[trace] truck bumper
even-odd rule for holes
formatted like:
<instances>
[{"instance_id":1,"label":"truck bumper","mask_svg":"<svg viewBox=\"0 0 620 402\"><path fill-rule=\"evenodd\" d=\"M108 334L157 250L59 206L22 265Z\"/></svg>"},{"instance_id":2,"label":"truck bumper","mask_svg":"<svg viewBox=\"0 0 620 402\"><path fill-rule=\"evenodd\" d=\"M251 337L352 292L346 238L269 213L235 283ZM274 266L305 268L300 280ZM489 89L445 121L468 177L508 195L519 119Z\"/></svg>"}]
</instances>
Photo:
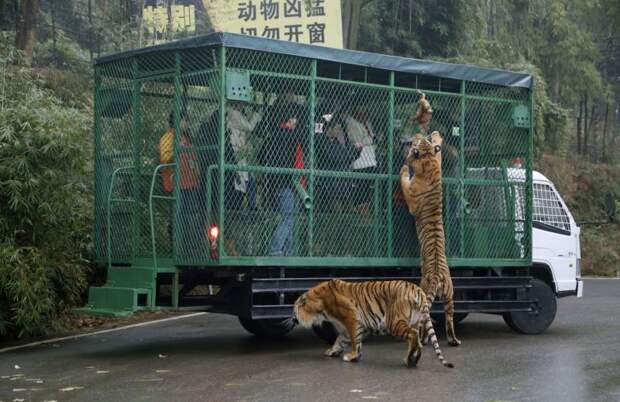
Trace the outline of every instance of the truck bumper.
<instances>
[{"instance_id":1,"label":"truck bumper","mask_svg":"<svg viewBox=\"0 0 620 402\"><path fill-rule=\"evenodd\" d=\"M583 296L583 281L580 279L582 278L577 278L577 297L580 298Z\"/></svg>"}]
</instances>

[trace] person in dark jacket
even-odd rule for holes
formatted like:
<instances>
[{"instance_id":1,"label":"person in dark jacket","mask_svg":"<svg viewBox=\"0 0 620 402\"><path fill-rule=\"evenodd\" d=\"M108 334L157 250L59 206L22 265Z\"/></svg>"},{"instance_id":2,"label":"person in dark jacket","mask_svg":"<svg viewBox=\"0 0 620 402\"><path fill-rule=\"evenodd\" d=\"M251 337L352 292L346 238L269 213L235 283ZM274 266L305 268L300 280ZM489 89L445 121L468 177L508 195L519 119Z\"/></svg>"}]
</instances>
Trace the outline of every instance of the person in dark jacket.
<instances>
[{"instance_id":1,"label":"person in dark jacket","mask_svg":"<svg viewBox=\"0 0 620 402\"><path fill-rule=\"evenodd\" d=\"M317 237L317 255L329 256L338 255L347 255L351 253L350 220L347 220L347 215L350 210L353 193L352 179L343 177L331 177L319 176L316 181L317 185L315 198L321 222ZM341 118L336 114L324 114L316 126L316 167L320 170L335 172L345 172L351 170L350 166L359 156L360 150L348 141Z\"/></svg>"},{"instance_id":2,"label":"person in dark jacket","mask_svg":"<svg viewBox=\"0 0 620 402\"><path fill-rule=\"evenodd\" d=\"M349 171L351 165L359 156L360 150L348 141L341 119L337 116L332 114L327 114L322 116L322 121L317 127L317 132L316 149L316 165L318 169L330 171ZM345 204L350 200L351 196L352 184L351 179L347 178L322 177L319 181L319 187L321 204L319 207L321 211L328 212L341 212L345 210Z\"/></svg>"},{"instance_id":3,"label":"person in dark jacket","mask_svg":"<svg viewBox=\"0 0 620 402\"><path fill-rule=\"evenodd\" d=\"M303 160L304 139L303 121L303 110L298 104L283 102L276 108L272 107L270 117L276 125L265 138L259 157L260 165L268 167L295 168L300 159ZM293 247L294 212L299 208L294 191L294 180L299 180L303 182L303 177L293 177L289 174L283 174L271 173L264 176L264 194L271 199L271 205L281 214L281 219L273 234L270 250L271 256L278 256L291 255Z\"/></svg>"}]
</instances>

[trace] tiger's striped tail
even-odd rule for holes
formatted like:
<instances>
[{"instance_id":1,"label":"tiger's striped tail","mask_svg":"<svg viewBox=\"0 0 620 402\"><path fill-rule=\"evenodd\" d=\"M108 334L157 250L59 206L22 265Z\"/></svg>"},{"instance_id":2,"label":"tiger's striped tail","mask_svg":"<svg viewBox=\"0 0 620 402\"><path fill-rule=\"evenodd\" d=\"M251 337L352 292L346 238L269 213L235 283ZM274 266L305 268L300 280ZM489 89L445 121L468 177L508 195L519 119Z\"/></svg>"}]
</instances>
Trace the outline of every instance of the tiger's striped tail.
<instances>
[{"instance_id":1,"label":"tiger's striped tail","mask_svg":"<svg viewBox=\"0 0 620 402\"><path fill-rule=\"evenodd\" d=\"M422 326L424 324L425 330L429 337L436 354L441 363L446 367L450 368L454 368L454 365L445 359L439 346L438 342L432 323L430 316L429 308L427 303L424 307L422 311L423 321Z\"/></svg>"}]
</instances>

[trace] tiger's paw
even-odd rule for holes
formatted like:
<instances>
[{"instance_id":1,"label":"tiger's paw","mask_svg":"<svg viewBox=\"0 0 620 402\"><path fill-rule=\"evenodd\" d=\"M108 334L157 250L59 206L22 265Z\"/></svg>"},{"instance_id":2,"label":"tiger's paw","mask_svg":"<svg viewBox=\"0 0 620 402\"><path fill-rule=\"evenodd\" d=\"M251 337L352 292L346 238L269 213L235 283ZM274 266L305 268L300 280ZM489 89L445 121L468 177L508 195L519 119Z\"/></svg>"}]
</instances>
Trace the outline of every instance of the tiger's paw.
<instances>
[{"instance_id":1,"label":"tiger's paw","mask_svg":"<svg viewBox=\"0 0 620 402\"><path fill-rule=\"evenodd\" d=\"M452 346L456 347L461 345L461 341L456 338L453 338L448 340L449 345Z\"/></svg>"},{"instance_id":2,"label":"tiger's paw","mask_svg":"<svg viewBox=\"0 0 620 402\"><path fill-rule=\"evenodd\" d=\"M401 167L400 174L401 176L405 175L409 176L409 166L405 164Z\"/></svg>"},{"instance_id":3,"label":"tiger's paw","mask_svg":"<svg viewBox=\"0 0 620 402\"><path fill-rule=\"evenodd\" d=\"M346 353L343 357L343 361L348 362L357 362L360 360L361 356L361 355L353 353Z\"/></svg>"},{"instance_id":4,"label":"tiger's paw","mask_svg":"<svg viewBox=\"0 0 620 402\"><path fill-rule=\"evenodd\" d=\"M330 357L337 357L341 355L343 351L341 350L336 349L332 348L328 348L324 353L325 356Z\"/></svg>"},{"instance_id":5,"label":"tiger's paw","mask_svg":"<svg viewBox=\"0 0 620 402\"><path fill-rule=\"evenodd\" d=\"M417 364L420 359L421 355L421 353L419 352L415 352L417 353L414 353L410 356L405 357L404 361L407 368L413 368L417 367Z\"/></svg>"}]
</instances>

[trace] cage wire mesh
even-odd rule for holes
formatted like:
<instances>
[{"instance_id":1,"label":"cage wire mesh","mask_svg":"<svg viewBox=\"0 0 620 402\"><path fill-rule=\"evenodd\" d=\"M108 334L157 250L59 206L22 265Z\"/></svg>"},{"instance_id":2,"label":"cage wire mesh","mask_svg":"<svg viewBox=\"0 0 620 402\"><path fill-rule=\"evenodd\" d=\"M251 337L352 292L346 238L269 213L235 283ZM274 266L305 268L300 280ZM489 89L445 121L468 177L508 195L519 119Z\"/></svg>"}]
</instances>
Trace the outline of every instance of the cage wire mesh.
<instances>
[{"instance_id":1,"label":"cage wire mesh","mask_svg":"<svg viewBox=\"0 0 620 402\"><path fill-rule=\"evenodd\" d=\"M530 218L525 170L513 167L515 160L529 161L531 128L523 109L530 106L529 90L401 73L247 49L210 46L189 50L163 51L104 63L96 67L96 251L101 260L111 253L112 260L124 263L136 258L172 258L177 265L211 265L219 261L263 257L310 257L316 261L334 258L377 258L409 261L420 255L414 221L403 199L398 178L412 136L423 130L412 121L422 90L435 110L427 133L438 130L443 137L444 220L448 257L470 259L521 259L530 257L528 222ZM220 254L214 257L208 229L219 227Z\"/></svg>"},{"instance_id":2,"label":"cage wire mesh","mask_svg":"<svg viewBox=\"0 0 620 402\"><path fill-rule=\"evenodd\" d=\"M533 202L534 206L533 215L533 221L541 223L570 233L571 227L569 218L559 198L550 186L546 184L535 183L533 186Z\"/></svg>"}]
</instances>

